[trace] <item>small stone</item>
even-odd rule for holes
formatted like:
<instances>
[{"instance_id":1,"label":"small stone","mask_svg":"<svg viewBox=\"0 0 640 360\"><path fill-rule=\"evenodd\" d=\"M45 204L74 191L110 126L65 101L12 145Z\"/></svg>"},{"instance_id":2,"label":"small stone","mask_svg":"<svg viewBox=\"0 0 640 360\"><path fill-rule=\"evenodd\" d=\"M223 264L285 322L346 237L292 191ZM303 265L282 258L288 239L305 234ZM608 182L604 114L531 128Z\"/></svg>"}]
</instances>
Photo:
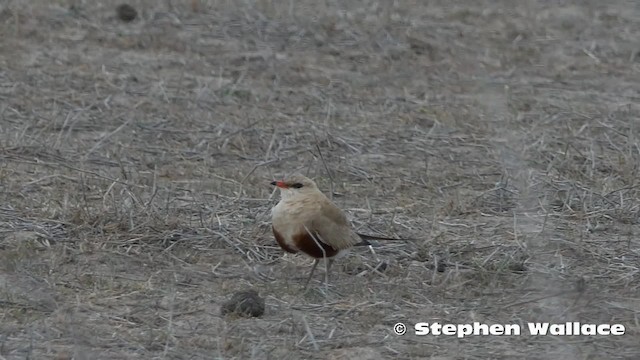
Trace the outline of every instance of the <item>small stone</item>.
<instances>
[{"instance_id":1,"label":"small stone","mask_svg":"<svg viewBox=\"0 0 640 360\"><path fill-rule=\"evenodd\" d=\"M445 262L439 261L438 260L437 265L432 263L426 264L426 267L431 270L435 270L438 272L445 272L447 267L451 266Z\"/></svg>"},{"instance_id":2,"label":"small stone","mask_svg":"<svg viewBox=\"0 0 640 360\"><path fill-rule=\"evenodd\" d=\"M134 20L137 16L137 11L131 6L127 4L120 4L116 9L117 14L120 19L125 22L130 22Z\"/></svg>"},{"instance_id":3,"label":"small stone","mask_svg":"<svg viewBox=\"0 0 640 360\"><path fill-rule=\"evenodd\" d=\"M231 299L224 303L221 307L221 311L222 315L226 315L232 313L242 316L249 317L258 317L264 314L265 308L265 300L259 296L255 290L246 290L237 292L233 295Z\"/></svg>"},{"instance_id":4,"label":"small stone","mask_svg":"<svg viewBox=\"0 0 640 360\"><path fill-rule=\"evenodd\" d=\"M383 261L377 266L375 270L382 273L383 272L387 269L388 265L387 262Z\"/></svg>"}]
</instances>

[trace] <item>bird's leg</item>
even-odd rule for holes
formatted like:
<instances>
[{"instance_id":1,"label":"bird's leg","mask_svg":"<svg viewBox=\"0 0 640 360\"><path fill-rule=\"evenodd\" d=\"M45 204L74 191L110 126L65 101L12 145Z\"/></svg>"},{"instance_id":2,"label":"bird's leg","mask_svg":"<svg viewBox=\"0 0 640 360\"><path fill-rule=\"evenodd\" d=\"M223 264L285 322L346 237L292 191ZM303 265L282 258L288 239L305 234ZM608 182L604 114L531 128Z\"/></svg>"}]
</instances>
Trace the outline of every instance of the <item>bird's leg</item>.
<instances>
[{"instance_id":1,"label":"bird's leg","mask_svg":"<svg viewBox=\"0 0 640 360\"><path fill-rule=\"evenodd\" d=\"M331 267L333 263L333 259L329 258L325 258L325 290L327 290L328 291L329 275Z\"/></svg>"},{"instance_id":2,"label":"bird's leg","mask_svg":"<svg viewBox=\"0 0 640 360\"><path fill-rule=\"evenodd\" d=\"M328 291L328 284L329 278L328 280L329 263L329 259L325 257L325 291Z\"/></svg>"},{"instance_id":3,"label":"bird's leg","mask_svg":"<svg viewBox=\"0 0 640 360\"><path fill-rule=\"evenodd\" d=\"M306 290L310 280L311 279L314 272L319 262L319 259L315 259L314 262L314 264L312 268L308 278L305 284L304 289L305 290Z\"/></svg>"},{"instance_id":4,"label":"bird's leg","mask_svg":"<svg viewBox=\"0 0 640 360\"><path fill-rule=\"evenodd\" d=\"M326 253L324 249L320 244L318 239L316 239L316 235L307 228L306 225L302 225L306 228L305 229L310 236L313 240L318 248L322 251L323 257L326 262L327 258ZM325 288L328 289L328 285L327 287L328 281L327 272L325 272ZM319 259L316 259L313 267L312 272L312 274L319 261ZM328 271L328 269L325 264L325 270ZM307 281L307 284L309 283L310 277ZM305 290L307 286L308 285L305 285Z\"/></svg>"}]
</instances>

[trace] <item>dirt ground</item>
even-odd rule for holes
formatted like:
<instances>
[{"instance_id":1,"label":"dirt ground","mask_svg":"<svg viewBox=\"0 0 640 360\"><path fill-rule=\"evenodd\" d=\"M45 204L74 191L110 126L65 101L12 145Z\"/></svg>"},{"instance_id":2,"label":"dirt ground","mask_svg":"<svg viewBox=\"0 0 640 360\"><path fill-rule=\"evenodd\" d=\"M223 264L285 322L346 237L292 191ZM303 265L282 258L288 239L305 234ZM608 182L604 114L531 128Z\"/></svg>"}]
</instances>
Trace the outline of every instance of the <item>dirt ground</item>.
<instances>
[{"instance_id":1,"label":"dirt ground","mask_svg":"<svg viewBox=\"0 0 640 360\"><path fill-rule=\"evenodd\" d=\"M117 18L113 1L5 1L0 6L0 359L515 359L640 359L640 42L640 7L636 1L315 1L131 0L139 15L130 23ZM270 209L279 199L269 182L295 171L306 173L343 209L359 232L412 239L408 241L380 241L337 262L328 292L323 286L324 270L319 267L307 293L301 289L313 261L301 255L282 254L270 231ZM416 336L411 328L415 322L467 323L475 321L491 324L563 323L569 321L624 324L627 333L621 336L481 336ZM254 288L265 300L265 314L255 318L220 314L221 307L236 291ZM409 333L397 337L391 328L400 321L409 326Z\"/></svg>"}]
</instances>

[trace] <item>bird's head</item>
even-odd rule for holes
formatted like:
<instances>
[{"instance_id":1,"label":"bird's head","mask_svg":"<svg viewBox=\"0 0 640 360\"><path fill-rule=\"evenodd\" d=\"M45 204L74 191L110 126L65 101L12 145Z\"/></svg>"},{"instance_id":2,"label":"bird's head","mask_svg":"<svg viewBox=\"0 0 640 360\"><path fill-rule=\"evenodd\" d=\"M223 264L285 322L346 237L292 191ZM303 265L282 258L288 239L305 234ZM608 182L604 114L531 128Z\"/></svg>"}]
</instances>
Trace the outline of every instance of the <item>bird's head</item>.
<instances>
[{"instance_id":1,"label":"bird's head","mask_svg":"<svg viewBox=\"0 0 640 360\"><path fill-rule=\"evenodd\" d=\"M284 179L279 181L275 181L271 182L271 185L276 186L280 189L281 195L283 199L289 198L301 194L305 194L314 193L319 191L315 182L309 178L306 177L300 174L294 174Z\"/></svg>"}]
</instances>

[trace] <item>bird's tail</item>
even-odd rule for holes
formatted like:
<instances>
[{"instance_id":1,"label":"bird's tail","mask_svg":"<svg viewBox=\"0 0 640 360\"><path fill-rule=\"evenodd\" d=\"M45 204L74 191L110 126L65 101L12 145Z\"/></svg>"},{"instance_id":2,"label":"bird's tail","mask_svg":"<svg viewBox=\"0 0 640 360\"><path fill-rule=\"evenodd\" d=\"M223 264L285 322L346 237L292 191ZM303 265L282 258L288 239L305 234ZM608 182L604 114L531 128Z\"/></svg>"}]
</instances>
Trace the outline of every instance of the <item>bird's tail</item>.
<instances>
[{"instance_id":1,"label":"bird's tail","mask_svg":"<svg viewBox=\"0 0 640 360\"><path fill-rule=\"evenodd\" d=\"M363 240L384 240L401 241L406 239L391 238L387 237L382 237L378 236L370 235L365 234L357 233Z\"/></svg>"},{"instance_id":2,"label":"bird's tail","mask_svg":"<svg viewBox=\"0 0 640 360\"><path fill-rule=\"evenodd\" d=\"M376 236L358 233L356 234L361 238L361 242L354 245L355 246L368 246L372 244L367 240L375 240L396 241L404 241L409 239L401 239L385 237Z\"/></svg>"}]
</instances>

